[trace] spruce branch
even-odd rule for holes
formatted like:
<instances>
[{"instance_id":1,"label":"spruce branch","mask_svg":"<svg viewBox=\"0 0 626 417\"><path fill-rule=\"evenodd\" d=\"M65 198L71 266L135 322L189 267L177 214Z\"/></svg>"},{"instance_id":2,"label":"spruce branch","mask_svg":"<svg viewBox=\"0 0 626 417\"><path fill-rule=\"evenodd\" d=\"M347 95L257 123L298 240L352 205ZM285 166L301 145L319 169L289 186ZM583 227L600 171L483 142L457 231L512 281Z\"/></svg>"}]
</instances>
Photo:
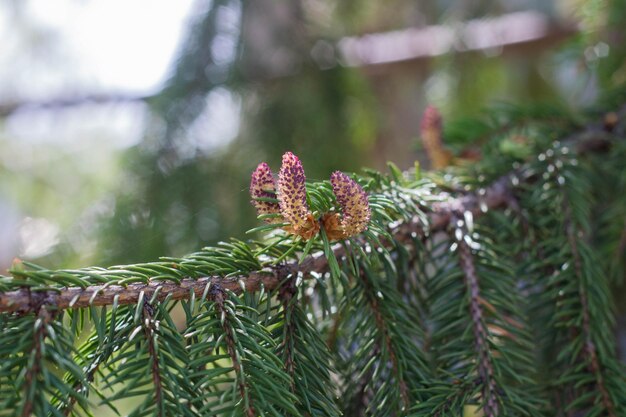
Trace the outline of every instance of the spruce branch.
<instances>
[{"instance_id":1,"label":"spruce branch","mask_svg":"<svg viewBox=\"0 0 626 417\"><path fill-rule=\"evenodd\" d=\"M88 407L86 398L82 393L74 391L72 385L66 383L59 377L65 372L71 374L76 380L84 381L84 375L71 361L68 357L76 353L74 346L74 334L63 325L63 313L50 312L44 307L35 314L23 317L11 317L7 320L3 320L0 330L1 343L0 348L0 416L13 416L49 415L61 404L65 404L68 399L78 402L85 411Z\"/></svg>"},{"instance_id":2,"label":"spruce branch","mask_svg":"<svg viewBox=\"0 0 626 417\"><path fill-rule=\"evenodd\" d=\"M383 251L368 260L355 261L356 271L352 271L353 284L342 304L341 310L343 318L339 352L345 361L342 372L346 387L343 396L346 402L346 414L351 415L384 416L396 416L405 415L408 409L420 396L418 392L428 384L429 379L427 361L424 356L421 343L423 336L421 329L415 323L413 313L394 284L397 279L397 274L390 256Z\"/></svg>"},{"instance_id":3,"label":"spruce branch","mask_svg":"<svg viewBox=\"0 0 626 417\"><path fill-rule=\"evenodd\" d=\"M399 368L398 360L394 345L392 341L386 320L380 308L378 298L373 289L371 284L362 272L359 276L365 291L371 309L374 315L375 324L383 338L383 342L387 351L391 365L393 376L399 386L400 394L400 409L404 410L409 406L410 402L409 394L407 384Z\"/></svg>"},{"instance_id":4,"label":"spruce branch","mask_svg":"<svg viewBox=\"0 0 626 417\"><path fill-rule=\"evenodd\" d=\"M162 258L159 262L103 268L51 271L26 263L0 282L0 416L10 404L19 404L16 415L79 415L75 402L89 415L88 393L95 392L105 405L134 396L143 400L129 415L262 415L319 416L340 415L336 392L343 392L345 415L414 416L462 414L466 407L480 407L485 417L501 415L535 416L551 410L533 390L539 380L534 354L548 356L553 387L567 393L553 408L573 414L584 413L616 417L626 403L623 373L614 351L608 282L589 243L594 225L586 181L595 167L584 159L578 172L560 153L604 152L619 145L610 132L595 127L566 138L567 150L539 128L538 138L528 139L525 157L501 161L485 146L485 166L450 167L440 182L392 169L391 176L371 172L361 177L335 173L330 181L307 183L299 174L297 199L306 210L290 213L291 229L272 221L256 230L269 232L263 242L232 241L179 258ZM528 330L528 298L540 298L550 334L548 349L534 342ZM308 312L334 314L336 305L341 307L332 333L334 358L322 341L325 323L315 322ZM531 234L537 251L524 246L506 252L506 240L526 239ZM188 323L184 332L177 328L173 311L182 306ZM619 248L623 217L619 215L609 240ZM74 348L75 336L92 326L92 334L78 351ZM115 391L104 400L94 379L96 373L104 378L103 385ZM511 234L495 221L516 223ZM474 228L469 219L480 219ZM528 159L534 151L538 161Z\"/></svg>"},{"instance_id":5,"label":"spruce branch","mask_svg":"<svg viewBox=\"0 0 626 417\"><path fill-rule=\"evenodd\" d=\"M593 202L590 181L583 169L581 160L565 148L556 146L539 155L532 169L542 174L537 184L527 191L525 205L529 209L532 228L538 232L542 253L532 265L542 304L534 314L546 315L552 330L544 336L546 340L548 365L555 378L555 405L574 414L580 412L617 416L626 402L626 386L621 367L615 355L614 335L610 332L614 322L609 289L608 275L601 269L602 264L588 244L591 229L591 209Z\"/></svg>"},{"instance_id":6,"label":"spruce branch","mask_svg":"<svg viewBox=\"0 0 626 417\"><path fill-rule=\"evenodd\" d=\"M109 357L111 355L107 355L103 358L99 357L91 363L85 373L85 381L75 381L73 385L73 390L78 393L85 395L91 390L94 390L93 383L96 373L98 373L100 366L104 359ZM71 415L75 412L76 398L71 396L64 407L61 408L64 416L67 417ZM93 350L87 349L88 352L98 351L96 346ZM104 398L100 393L100 395L103 400ZM85 345L89 346L89 342Z\"/></svg>"},{"instance_id":7,"label":"spruce branch","mask_svg":"<svg viewBox=\"0 0 626 417\"><path fill-rule=\"evenodd\" d=\"M111 402L108 396L102 393L94 383L97 374L107 379L106 372L111 372L111 367L108 362L116 352L122 348L134 330L133 317L129 312L129 306L119 308L115 301L110 310L106 307L102 307L99 313L93 308L89 310L95 328L89 338L80 346L73 359L82 372L79 376L68 372L64 378L67 385L72 387L71 392L75 392L87 398L90 393L94 394L100 399L101 403L107 406L115 412L120 413ZM64 399L59 397L58 405L64 416L80 415L76 409L77 398L71 395Z\"/></svg>"},{"instance_id":8,"label":"spruce branch","mask_svg":"<svg viewBox=\"0 0 626 417\"><path fill-rule=\"evenodd\" d=\"M224 289L238 294L243 292L242 281L247 292L278 289L282 274L281 270L300 271L308 278L310 272L324 273L330 268L326 258L321 252L307 257L303 262L277 266L272 265L232 277L215 276L193 277L184 276L181 270L175 271L178 266L175 262L165 262L137 265L137 267L146 266L148 271L152 266L159 266L152 275L144 275L142 279L132 279L122 285L114 280L109 281L105 276L97 277L103 285L83 280L100 274L100 271L36 271L40 274L51 276L64 285L51 288L35 288L31 291L27 286L33 284L26 281L33 276L21 271L11 271L17 279L5 278L5 285L10 284L9 291L0 291L0 312L17 312L23 314L35 311L42 305L50 306L49 311L111 305L116 295L120 305L136 304L142 291L149 298L156 292L158 302L169 296L174 300L188 299L192 291L197 297L202 294L207 285L218 284ZM517 169L499 178L490 185L476 192L468 192L456 197L444 192L433 196L434 203L429 207L423 207L427 213L426 221L418 216L389 224L389 231L394 240L410 243L412 234L424 236L446 228L456 213L470 211L476 218L491 210L509 206L513 189L512 181L518 182L519 175L524 169ZM612 145L614 138L595 123L564 139L563 143L572 144L579 154L606 152ZM344 246L336 244L332 249L337 260L345 255ZM136 270L123 278L132 278L137 276ZM20 288L20 279L25 279L24 287ZM125 266L111 268L123 271ZM171 269L163 273L162 268ZM160 280L151 279L158 276Z\"/></svg>"},{"instance_id":9,"label":"spruce branch","mask_svg":"<svg viewBox=\"0 0 626 417\"><path fill-rule=\"evenodd\" d=\"M297 408L298 398L288 389L292 379L283 371L283 363L275 354L276 345L258 312L249 304L254 304L267 297L256 294L246 298L246 304L233 293L217 286L210 288L205 298L201 299L199 310L189 322L186 331L185 338L196 338L196 342L188 346L190 359L188 365L193 371L191 378L194 382L195 399L193 401L197 406L199 415L289 415L297 417L302 415ZM255 302L251 297L257 297Z\"/></svg>"},{"instance_id":10,"label":"spruce branch","mask_svg":"<svg viewBox=\"0 0 626 417\"><path fill-rule=\"evenodd\" d=\"M425 400L412 407L412 416L453 415L464 413L464 406L474 405L480 408L485 416L506 415L537 416L542 403L531 387L536 383L534 378L533 345L524 311L525 293L509 259L511 253L501 248L502 242L496 239L502 231L485 227L494 216L499 218L503 213L495 211L478 224L474 224L472 215L458 213L451 231L452 236L442 233L432 239L428 252L426 268L429 279L427 289L428 298L427 315L431 318L432 338L431 355L434 361L435 380L423 390Z\"/></svg>"},{"instance_id":11,"label":"spruce branch","mask_svg":"<svg viewBox=\"0 0 626 417\"><path fill-rule=\"evenodd\" d=\"M471 250L464 238L466 235L463 233L459 233L458 243L460 267L463 271L465 283L469 297L469 305L472 322L472 329L474 337L474 343L478 359L478 374L480 378L482 390L482 399L484 403L483 410L486 417L494 417L498 415L498 408L497 389L489 346L488 333L484 323L479 283Z\"/></svg>"},{"instance_id":12,"label":"spruce branch","mask_svg":"<svg viewBox=\"0 0 626 417\"><path fill-rule=\"evenodd\" d=\"M284 319L284 336L278 350L282 352L285 362L285 370L292 378L291 390L295 392L295 367L296 367L294 355L295 355L294 349L296 326L294 314L296 306L295 301L297 297L297 290L295 285L296 281L294 277L290 275L281 286L278 297L282 304Z\"/></svg>"},{"instance_id":13,"label":"spruce branch","mask_svg":"<svg viewBox=\"0 0 626 417\"><path fill-rule=\"evenodd\" d=\"M153 308L148 301L144 301L142 309L143 323L144 332L148 345L148 352L151 362L151 372L153 381L155 401L157 408L156 416L160 417L164 417L163 400L163 389L161 381L161 373L160 369L159 358L155 344L155 339L157 336L156 326L158 325L154 319Z\"/></svg>"},{"instance_id":14,"label":"spruce branch","mask_svg":"<svg viewBox=\"0 0 626 417\"><path fill-rule=\"evenodd\" d=\"M42 307L37 315L38 318L35 324L36 329L33 336L33 348L32 352L33 358L32 364L27 370L24 379L24 396L25 400L21 414L22 417L28 417L32 415L34 410L33 398L36 394L37 389L36 385L42 365L42 353L43 345L47 336L47 325L52 319L52 314Z\"/></svg>"},{"instance_id":15,"label":"spruce branch","mask_svg":"<svg viewBox=\"0 0 626 417\"><path fill-rule=\"evenodd\" d=\"M605 383L603 373L603 368L599 361L596 344L592 335L590 309L587 291L584 284L584 266L578 246L578 237L583 235L582 231L577 229L572 213L572 208L566 192L563 192L562 202L564 217L564 224L565 234L573 257L574 269L576 277L580 283L578 286L578 292L580 299L582 319L581 327L584 335L584 351L589 363L589 370L593 375L602 399L602 402L609 417L616 417L614 404L610 396Z\"/></svg>"},{"instance_id":16,"label":"spruce branch","mask_svg":"<svg viewBox=\"0 0 626 417\"><path fill-rule=\"evenodd\" d=\"M229 325L230 317L229 319L230 312L225 308L224 303L226 295L225 291L218 285L212 288L213 299L215 303L217 313L221 316L220 320L222 323L228 355L230 356L233 368L236 376L239 393L243 401L243 406L245 414L249 417L255 417L256 414L252 398L250 397L245 374L242 368L241 358L237 352L235 338L232 327Z\"/></svg>"},{"instance_id":17,"label":"spruce branch","mask_svg":"<svg viewBox=\"0 0 626 417\"><path fill-rule=\"evenodd\" d=\"M233 277L214 276L195 278L183 278L178 281L158 280L123 285L111 284L60 287L50 290L32 291L27 288L4 292L0 292L0 312L17 312L23 314L31 312L43 305L49 306L57 310L82 308L96 306L112 305L116 297L118 305L136 304L142 293L149 299L156 294L156 300L163 301L167 296L172 300L188 299L192 291L198 297L202 295L207 286L219 285L223 289L239 294L243 292L255 292L262 289L271 290L278 288L286 272L301 272L308 279L311 272L323 273L328 271L328 262L323 253L317 253L309 256L300 263L295 262L285 265L269 266L262 269ZM447 197L449 200L434 204L428 215L427 226L423 220L418 217L392 225L391 232L395 240L408 242L413 234L423 235L445 229L457 211L470 211L478 217L486 209L492 209L500 207L506 203L510 192L510 181L507 175L480 193L472 193L456 198ZM336 243L331 249L338 260L345 255L345 246ZM78 277L91 276L92 271L60 271ZM124 267L113 267L111 273L119 271L121 275L125 272ZM161 263L175 270L177 265L173 263ZM57 271L37 271L49 273L54 276ZM152 264L144 264L147 270Z\"/></svg>"},{"instance_id":18,"label":"spruce branch","mask_svg":"<svg viewBox=\"0 0 626 417\"><path fill-rule=\"evenodd\" d=\"M273 332L277 345L277 354L283 361L284 370L291 377L290 390L298 399L297 407L304 416L335 416L341 414L336 404L336 393L330 375L333 370L330 365L332 358L327 346L323 341L314 325L304 312L300 302L302 297L297 284L297 276L290 276L285 279L278 293L278 299L281 309L270 322L270 326L275 328Z\"/></svg>"},{"instance_id":19,"label":"spruce branch","mask_svg":"<svg viewBox=\"0 0 626 417\"><path fill-rule=\"evenodd\" d=\"M113 404L118 400L134 398L134 408L128 412L128 416L151 415L195 416L193 405L196 393L190 383L189 356L185 349L182 336L176 328L168 311L172 305L167 299L162 303L157 302L142 295L136 306L116 306L102 319L95 323L94 335L85 342L80 351L86 353L86 357L76 361L86 373L97 371L103 378L100 384L95 384L91 381L79 381L86 393L93 391L100 397L102 403L118 413ZM98 391L99 387L112 391L104 395Z\"/></svg>"}]
</instances>

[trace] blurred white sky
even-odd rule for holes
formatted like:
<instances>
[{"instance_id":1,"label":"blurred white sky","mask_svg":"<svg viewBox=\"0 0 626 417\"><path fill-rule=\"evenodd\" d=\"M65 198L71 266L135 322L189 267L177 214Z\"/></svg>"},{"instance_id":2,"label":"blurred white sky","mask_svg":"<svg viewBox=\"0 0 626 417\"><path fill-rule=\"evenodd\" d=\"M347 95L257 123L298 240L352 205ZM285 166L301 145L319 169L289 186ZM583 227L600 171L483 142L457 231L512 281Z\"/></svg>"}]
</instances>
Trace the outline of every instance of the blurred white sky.
<instances>
[{"instance_id":1,"label":"blurred white sky","mask_svg":"<svg viewBox=\"0 0 626 417\"><path fill-rule=\"evenodd\" d=\"M0 35L4 45L0 50L0 103L30 101L46 101L59 98L69 99L87 94L145 95L157 92L167 77L189 23L196 13L205 11L210 0L30 0L0 1ZM88 148L91 141L103 141L118 149L136 144L143 136L147 112L146 105L140 101L127 103L93 104L51 109L21 109L7 118L0 136L21 143L53 142L71 148ZM238 133L240 103L237 96L226 90L218 90L207 97L206 110L189 131L190 146L203 151L209 151L232 140ZM237 28L238 20L224 13L224 20Z\"/></svg>"},{"instance_id":2,"label":"blurred white sky","mask_svg":"<svg viewBox=\"0 0 626 417\"><path fill-rule=\"evenodd\" d=\"M148 95L157 92L166 80L191 19L206 9L208 0L0 0L0 36L3 44L0 50L0 103L43 101L100 93L113 94ZM79 235L80 247L93 240L91 234L79 232L85 219L107 201L121 176L116 163L120 149L136 144L143 138L149 112L143 102L87 104L62 108L22 108L0 123L0 165L6 176L0 180L0 243L0 275L14 256L36 258L49 252L62 240ZM208 152L237 136L240 104L238 96L225 89L217 89L207 96L205 111L188 131L190 147ZM69 199L76 202L70 206L59 207L44 211L19 202L32 194L55 201ZM89 256L90 250L82 250L82 256ZM34 188L43 181L45 186L39 189ZM71 175L55 175L61 171ZM85 189L92 193L83 196Z\"/></svg>"},{"instance_id":3,"label":"blurred white sky","mask_svg":"<svg viewBox=\"0 0 626 417\"><path fill-rule=\"evenodd\" d=\"M155 91L165 78L192 6L193 0L29 0L12 4L8 1L0 10L0 32L4 45L0 54L0 75L2 81L13 80L10 86L2 85L0 94L14 96L44 97L66 87L69 82L74 88L86 87L108 91L147 93ZM25 71L23 64L29 64Z\"/></svg>"}]
</instances>

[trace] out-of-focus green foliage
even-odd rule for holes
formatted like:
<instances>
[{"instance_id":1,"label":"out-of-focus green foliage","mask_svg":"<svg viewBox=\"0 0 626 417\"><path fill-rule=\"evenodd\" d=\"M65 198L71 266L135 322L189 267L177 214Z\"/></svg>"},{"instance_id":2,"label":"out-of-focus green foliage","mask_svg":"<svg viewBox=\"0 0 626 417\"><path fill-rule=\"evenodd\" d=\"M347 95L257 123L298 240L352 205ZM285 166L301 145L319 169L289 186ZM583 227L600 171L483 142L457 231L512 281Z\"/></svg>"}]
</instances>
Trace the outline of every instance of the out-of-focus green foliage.
<instances>
[{"instance_id":1,"label":"out-of-focus green foliage","mask_svg":"<svg viewBox=\"0 0 626 417\"><path fill-rule=\"evenodd\" d=\"M379 151L386 146L388 135L402 134L404 127L389 129L397 120L393 101L382 100L387 82L367 76L361 69L338 66L322 70L309 52L318 40L377 31L400 29L416 23L428 24L443 23L511 10L503 9L496 3L485 2L474 9L461 9L454 5L434 3L420 6L399 1L393 9L356 1L333 5L252 3L233 1L212 2L206 13L197 19L185 42L169 84L150 102L158 128L147 132L144 142L128 152L124 163L127 173L116 199L114 216L103 221L100 245L105 262L139 261L160 254L182 253L243 231L250 227L251 212L246 194L249 173L260 158L274 164L285 150L291 150L302 156L311 178L325 178L333 168L353 170L365 165L379 165ZM439 59L425 85L426 98L431 97L448 113L460 117L474 115L479 108L493 99L525 100L558 97L550 83L550 76L540 75L541 59L513 58L452 55ZM237 94L241 101L241 122L239 136L229 144L207 151L185 151L194 145L185 142L185 130L203 110L203 97L219 85ZM234 31L219 24L225 10L241 15L235 60L215 63L211 46L215 38ZM413 94L416 98L424 94L419 85L409 81L403 94ZM416 108L415 119L409 129L415 131L419 122ZM399 76L391 69L387 77Z\"/></svg>"},{"instance_id":2,"label":"out-of-focus green foliage","mask_svg":"<svg viewBox=\"0 0 626 417\"><path fill-rule=\"evenodd\" d=\"M383 167L386 160L396 160L403 169L422 157L417 139L420 111L427 102L437 104L448 121L474 117L493 100L537 105L538 100L560 108L591 100L600 86L610 87L624 80L623 1L575 1L563 4L527 0L516 5L499 1L483 1L465 4L444 1L410 2L399 0L383 5L361 0L342 2L289 2L221 0L198 4L171 67L171 75L161 90L144 100L148 110L146 129L140 143L127 149L103 152L111 156L108 166L93 160L100 151L95 147L78 161L102 168L99 174L89 175L51 166L31 167L22 174L5 163L1 167L10 171L0 184L26 215L52 218L61 229L61 243L53 247L50 261L76 264L87 258L106 263L137 262L162 254L177 255L243 232L253 225L246 191L250 173L260 158L274 164L286 149L300 154L312 179L326 178L333 169L355 170L362 166ZM536 10L556 20L573 16L581 21L581 32L563 47L546 49L539 43L515 55L498 49L469 53L452 51L441 56L410 65L377 69L343 66L338 47L342 38L437 24L453 27L468 21L522 10ZM192 139L198 120L211 110L210 94L227 95L236 104L231 117L239 127L236 138L204 147ZM452 134L445 139L457 155L470 145L467 135L461 144ZM56 197L71 191L77 205L52 204ZM514 141L502 144L504 152L518 152ZM83 243L67 244L80 228ZM19 145L7 144L7 153L24 151ZM59 188L53 184L75 184L80 177L79 186ZM42 182L28 180L30 174L47 179ZM63 151L51 147L47 153L63 155ZM53 195L42 204L41 192Z\"/></svg>"}]
</instances>

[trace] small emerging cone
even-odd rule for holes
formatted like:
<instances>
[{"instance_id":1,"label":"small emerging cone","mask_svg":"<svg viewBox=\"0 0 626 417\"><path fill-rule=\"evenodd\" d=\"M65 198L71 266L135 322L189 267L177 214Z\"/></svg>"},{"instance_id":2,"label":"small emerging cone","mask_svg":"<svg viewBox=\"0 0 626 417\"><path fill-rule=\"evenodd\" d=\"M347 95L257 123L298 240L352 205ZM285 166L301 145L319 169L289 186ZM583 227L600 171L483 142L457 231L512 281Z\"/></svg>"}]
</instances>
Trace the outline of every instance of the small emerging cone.
<instances>
[{"instance_id":1,"label":"small emerging cone","mask_svg":"<svg viewBox=\"0 0 626 417\"><path fill-rule=\"evenodd\" d=\"M283 155L281 168L279 172L278 184L278 195L280 211L285 219L291 225L285 229L290 232L298 235L307 240L316 235L319 231L319 225L309 210L306 200L305 174L301 162L297 156L290 152L287 152Z\"/></svg>"},{"instance_id":2,"label":"small emerging cone","mask_svg":"<svg viewBox=\"0 0 626 417\"><path fill-rule=\"evenodd\" d=\"M358 234L366 230L371 217L371 212L367 195L360 185L345 174L339 171L335 171L331 176L331 184L337 201L341 208L342 212L341 218L338 214L329 214L324 217L324 224L328 237L334 240L339 239L344 239Z\"/></svg>"},{"instance_id":3,"label":"small emerging cone","mask_svg":"<svg viewBox=\"0 0 626 417\"><path fill-rule=\"evenodd\" d=\"M421 138L426 151L434 169L440 169L450 165L452 158L450 151L444 148L442 137L442 118L440 112L436 107L429 105L424 112L420 127Z\"/></svg>"},{"instance_id":4,"label":"small emerging cone","mask_svg":"<svg viewBox=\"0 0 626 417\"><path fill-rule=\"evenodd\" d=\"M258 215L280 214L280 210L279 203L275 202L257 200L260 198L265 198L276 199L276 184L269 165L264 162L259 164L253 173L252 173L250 185L250 194L252 198L251 203L256 209ZM283 221L278 217L274 218L266 218L265 221L269 223L275 223Z\"/></svg>"},{"instance_id":5,"label":"small emerging cone","mask_svg":"<svg viewBox=\"0 0 626 417\"><path fill-rule=\"evenodd\" d=\"M343 225L341 221L341 216L337 213L326 213L322 218L322 223L327 236L330 241L340 240L347 238Z\"/></svg>"},{"instance_id":6,"label":"small emerging cone","mask_svg":"<svg viewBox=\"0 0 626 417\"><path fill-rule=\"evenodd\" d=\"M23 272L25 271L25 267L21 259L17 258L14 258L12 262L11 269L10 267L9 272Z\"/></svg>"}]
</instances>

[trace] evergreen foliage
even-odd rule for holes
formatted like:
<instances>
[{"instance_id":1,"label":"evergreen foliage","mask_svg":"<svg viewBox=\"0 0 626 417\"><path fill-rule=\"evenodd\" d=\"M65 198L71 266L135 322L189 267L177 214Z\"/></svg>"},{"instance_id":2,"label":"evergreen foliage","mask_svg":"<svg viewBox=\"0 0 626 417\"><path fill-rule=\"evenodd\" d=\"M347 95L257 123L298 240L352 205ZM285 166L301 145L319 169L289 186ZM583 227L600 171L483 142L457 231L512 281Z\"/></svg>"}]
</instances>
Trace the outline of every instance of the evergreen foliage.
<instances>
[{"instance_id":1,"label":"evergreen foliage","mask_svg":"<svg viewBox=\"0 0 626 417\"><path fill-rule=\"evenodd\" d=\"M457 159L457 165L433 173L402 172L390 163L390 175L373 171L351 176L368 194L371 216L367 231L331 242L323 225L313 238L293 233L286 223L270 222L252 230L261 240L234 240L179 258L163 258L153 263L54 271L17 261L9 275L0 279L0 416L88 416L98 405L135 416L468 416L478 409L485 416L626 416L626 373L616 354L611 287L622 283L624 277L626 201L622 194L625 186L626 126L622 92L585 114L573 116L557 108L500 106L479 120L448 127L446 133L457 144L482 142L482 160L470 163ZM342 212L330 181L306 182L306 207L315 220ZM604 113L618 109L616 123L605 124ZM278 203L271 195L262 201Z\"/></svg>"}]
</instances>

